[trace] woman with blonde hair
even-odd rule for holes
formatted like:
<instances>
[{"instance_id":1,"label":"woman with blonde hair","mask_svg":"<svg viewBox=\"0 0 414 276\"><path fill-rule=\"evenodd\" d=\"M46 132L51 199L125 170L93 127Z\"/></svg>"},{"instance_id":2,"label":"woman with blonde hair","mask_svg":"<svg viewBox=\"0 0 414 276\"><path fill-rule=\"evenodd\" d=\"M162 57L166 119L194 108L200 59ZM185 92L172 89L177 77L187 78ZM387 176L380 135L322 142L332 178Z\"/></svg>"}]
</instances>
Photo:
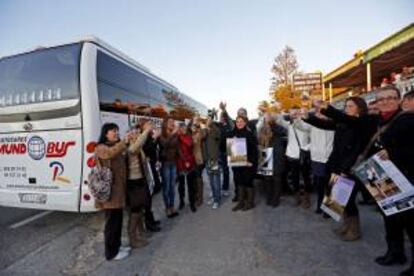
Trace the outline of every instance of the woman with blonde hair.
<instances>
[{"instance_id":1,"label":"woman with blonde hair","mask_svg":"<svg viewBox=\"0 0 414 276\"><path fill-rule=\"evenodd\" d=\"M148 245L148 241L143 236L145 221L145 211L148 207L150 203L150 194L146 178L144 166L145 155L143 151L143 147L149 135L153 128L152 122L148 121L143 124L142 131L140 130L139 126L134 130L130 144L128 148L128 170L127 193L127 202L129 206L130 216L128 227L129 238L131 247L138 248Z\"/></svg>"}]
</instances>

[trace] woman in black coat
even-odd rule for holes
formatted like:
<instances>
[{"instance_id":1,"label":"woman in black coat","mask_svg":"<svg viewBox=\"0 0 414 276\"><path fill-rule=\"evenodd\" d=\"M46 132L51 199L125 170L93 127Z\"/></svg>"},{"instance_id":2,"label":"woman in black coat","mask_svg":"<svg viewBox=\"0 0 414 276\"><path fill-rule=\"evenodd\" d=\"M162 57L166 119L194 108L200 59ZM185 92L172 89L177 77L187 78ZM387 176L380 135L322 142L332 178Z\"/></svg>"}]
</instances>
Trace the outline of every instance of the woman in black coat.
<instances>
[{"instance_id":1,"label":"woman in black coat","mask_svg":"<svg viewBox=\"0 0 414 276\"><path fill-rule=\"evenodd\" d=\"M336 231L342 240L349 241L353 241L360 238L359 213L356 202L357 187L361 186L360 182L355 178L351 172L351 168L355 163L358 157L366 146L373 132L373 128L365 127L368 124L364 123L370 119L367 116L367 104L361 97L349 97L345 103L345 114L331 106L321 109L321 113L330 119L324 120L312 115L305 119L306 122L314 126L322 129L335 131L333 149L329 157L327 164L327 168L329 172L337 175L341 175L350 178L354 180L356 186L353 191L346 207L345 206L344 222L343 226Z\"/></svg>"},{"instance_id":2,"label":"woman in black coat","mask_svg":"<svg viewBox=\"0 0 414 276\"><path fill-rule=\"evenodd\" d=\"M155 129L147 139L143 147L143 150L145 154L149 159L150 168L153 176L154 182L153 194L149 198L149 203L145 210L145 224L147 229L151 232L158 232L161 230L160 225L160 220L155 220L154 215L152 211L152 196L159 192L161 189L161 183L158 169L157 168L157 163L159 163L159 155L160 147L158 139L160 134L160 130Z\"/></svg>"},{"instance_id":3,"label":"woman in black coat","mask_svg":"<svg viewBox=\"0 0 414 276\"><path fill-rule=\"evenodd\" d=\"M238 201L237 205L233 209L233 211L243 210L244 211L254 208L254 195L253 180L255 176L257 170L258 162L258 144L256 136L247 127L248 122L247 118L239 115L236 119L236 126L234 130L229 134L229 138L245 138L246 140L248 165L241 167L233 167L234 182L237 187L239 192Z\"/></svg>"}]
</instances>

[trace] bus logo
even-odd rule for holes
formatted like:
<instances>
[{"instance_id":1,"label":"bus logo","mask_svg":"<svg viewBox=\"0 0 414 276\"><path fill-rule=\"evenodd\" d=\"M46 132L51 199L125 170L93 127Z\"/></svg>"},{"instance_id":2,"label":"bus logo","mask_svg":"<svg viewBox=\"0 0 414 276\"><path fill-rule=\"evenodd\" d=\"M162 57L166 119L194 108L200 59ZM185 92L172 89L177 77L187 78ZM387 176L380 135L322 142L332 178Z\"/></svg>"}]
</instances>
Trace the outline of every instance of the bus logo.
<instances>
[{"instance_id":1,"label":"bus logo","mask_svg":"<svg viewBox=\"0 0 414 276\"><path fill-rule=\"evenodd\" d=\"M47 158L56 157L62 157L66 156L68 149L70 146L74 146L75 145L75 141L70 141L66 142L49 142L47 146L47 151L46 156Z\"/></svg>"},{"instance_id":2,"label":"bus logo","mask_svg":"<svg viewBox=\"0 0 414 276\"><path fill-rule=\"evenodd\" d=\"M51 167L52 169L52 179L54 182L58 181L63 182L68 184L72 182L66 177L62 175L64 171L64 167L63 164L57 161L54 161L49 164L50 169Z\"/></svg>"},{"instance_id":3,"label":"bus logo","mask_svg":"<svg viewBox=\"0 0 414 276\"><path fill-rule=\"evenodd\" d=\"M46 156L46 158L58 158L66 156L69 147L75 145L75 141L49 141L47 144L40 136L34 136L29 139L27 146L27 150L30 157L35 160L40 160Z\"/></svg>"},{"instance_id":4,"label":"bus logo","mask_svg":"<svg viewBox=\"0 0 414 276\"><path fill-rule=\"evenodd\" d=\"M27 144L28 152L30 157L35 160L41 160L45 155L45 148L46 148L44 140L40 137L38 136L34 136L30 138Z\"/></svg>"}]
</instances>

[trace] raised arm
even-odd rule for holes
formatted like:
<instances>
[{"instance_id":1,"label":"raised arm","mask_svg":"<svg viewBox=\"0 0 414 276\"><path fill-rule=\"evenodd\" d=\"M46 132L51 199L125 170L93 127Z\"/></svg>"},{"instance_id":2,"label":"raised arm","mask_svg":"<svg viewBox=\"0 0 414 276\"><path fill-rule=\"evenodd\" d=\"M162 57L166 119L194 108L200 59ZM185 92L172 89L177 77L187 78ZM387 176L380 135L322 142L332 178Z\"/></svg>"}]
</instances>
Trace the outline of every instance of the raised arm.
<instances>
[{"instance_id":1,"label":"raised arm","mask_svg":"<svg viewBox=\"0 0 414 276\"><path fill-rule=\"evenodd\" d=\"M336 128L336 124L335 122L331 120L323 119L319 118L313 114L309 114L307 118L303 119L304 121L305 122L311 125L320 129L329 130L335 130Z\"/></svg>"},{"instance_id":2,"label":"raised arm","mask_svg":"<svg viewBox=\"0 0 414 276\"><path fill-rule=\"evenodd\" d=\"M223 118L226 124L229 125L231 129L234 129L234 124L233 120L228 113L227 110L223 109L221 113L221 115Z\"/></svg>"},{"instance_id":3,"label":"raised arm","mask_svg":"<svg viewBox=\"0 0 414 276\"><path fill-rule=\"evenodd\" d=\"M275 114L275 119L277 123L278 124L286 128L287 130L289 127L290 123L286 120L284 119L283 115L279 114L277 114L276 116Z\"/></svg>"},{"instance_id":4,"label":"raised arm","mask_svg":"<svg viewBox=\"0 0 414 276\"><path fill-rule=\"evenodd\" d=\"M109 147L106 145L105 144L101 144L96 147L96 151L95 151L98 158L102 159L107 160L111 159L117 156L127 149L127 146L124 140L122 140L118 142L118 143L111 147Z\"/></svg>"},{"instance_id":5,"label":"raised arm","mask_svg":"<svg viewBox=\"0 0 414 276\"><path fill-rule=\"evenodd\" d=\"M331 119L337 122L343 123L349 125L354 125L360 122L360 117L352 116L348 115L345 113L341 111L330 105L328 105L326 109L322 108L321 113Z\"/></svg>"},{"instance_id":6,"label":"raised arm","mask_svg":"<svg viewBox=\"0 0 414 276\"><path fill-rule=\"evenodd\" d=\"M129 152L133 153L137 153L144 145L146 141L151 130L147 129L148 130L144 130L134 141L131 141L131 143L128 149Z\"/></svg>"}]
</instances>

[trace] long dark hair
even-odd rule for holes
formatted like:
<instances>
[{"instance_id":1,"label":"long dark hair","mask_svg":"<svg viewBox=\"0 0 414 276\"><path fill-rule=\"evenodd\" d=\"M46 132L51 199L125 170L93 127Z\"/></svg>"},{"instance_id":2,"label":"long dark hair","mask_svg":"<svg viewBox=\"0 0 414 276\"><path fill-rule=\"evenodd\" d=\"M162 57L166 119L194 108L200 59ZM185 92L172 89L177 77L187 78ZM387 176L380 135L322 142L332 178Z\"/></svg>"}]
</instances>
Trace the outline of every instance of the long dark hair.
<instances>
[{"instance_id":1,"label":"long dark hair","mask_svg":"<svg viewBox=\"0 0 414 276\"><path fill-rule=\"evenodd\" d=\"M168 127L168 122L170 119L174 120L171 116L167 116L169 117L164 118L161 129L161 135L164 137L168 137L167 129Z\"/></svg>"},{"instance_id":2,"label":"long dark hair","mask_svg":"<svg viewBox=\"0 0 414 276\"><path fill-rule=\"evenodd\" d=\"M356 96L351 96L346 99L345 104L349 101L352 101L358 108L358 112L359 116L363 116L367 114L368 112L368 107L366 102L363 98Z\"/></svg>"},{"instance_id":3,"label":"long dark hair","mask_svg":"<svg viewBox=\"0 0 414 276\"><path fill-rule=\"evenodd\" d=\"M108 142L108 140L106 136L109 131L114 129L119 130L119 128L117 124L113 123L105 123L102 127L100 136L98 142L98 144L104 144Z\"/></svg>"}]
</instances>

